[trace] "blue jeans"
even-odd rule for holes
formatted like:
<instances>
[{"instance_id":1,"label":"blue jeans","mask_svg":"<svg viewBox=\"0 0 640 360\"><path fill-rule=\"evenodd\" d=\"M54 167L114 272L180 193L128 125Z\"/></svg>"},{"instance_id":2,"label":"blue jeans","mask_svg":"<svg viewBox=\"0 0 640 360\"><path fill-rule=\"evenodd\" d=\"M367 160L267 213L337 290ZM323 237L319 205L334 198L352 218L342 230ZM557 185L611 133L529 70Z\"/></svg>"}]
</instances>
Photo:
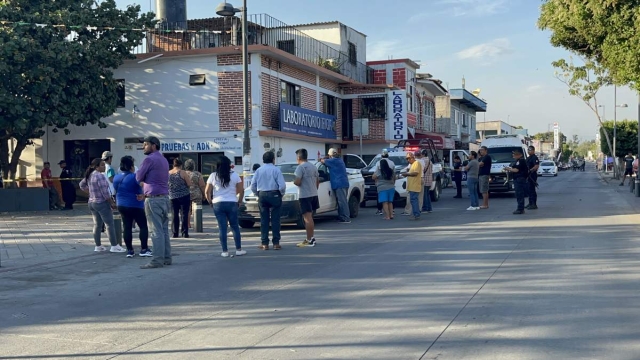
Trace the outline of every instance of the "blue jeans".
<instances>
[{"instance_id":1,"label":"blue jeans","mask_svg":"<svg viewBox=\"0 0 640 360\"><path fill-rule=\"evenodd\" d=\"M430 186L424 186L423 203L422 211L432 211L432 205L430 195Z\"/></svg>"},{"instance_id":2,"label":"blue jeans","mask_svg":"<svg viewBox=\"0 0 640 360\"><path fill-rule=\"evenodd\" d=\"M150 263L157 265L162 266L166 263L171 263L172 260L169 230L169 213L171 205L168 196L161 196L157 197L145 198L145 213L153 246L153 259Z\"/></svg>"},{"instance_id":3,"label":"blue jeans","mask_svg":"<svg viewBox=\"0 0 640 360\"><path fill-rule=\"evenodd\" d=\"M347 197L348 188L340 188L338 189L334 189L334 194L335 192L338 208L338 216L340 220L345 221L350 221L350 212Z\"/></svg>"},{"instance_id":4,"label":"blue jeans","mask_svg":"<svg viewBox=\"0 0 640 360\"><path fill-rule=\"evenodd\" d=\"M221 202L213 204L213 209L218 223L219 235L223 253L228 251L227 242L227 224L229 224L233 233L236 250L241 250L241 236L238 221L238 204L235 202Z\"/></svg>"},{"instance_id":5,"label":"blue jeans","mask_svg":"<svg viewBox=\"0 0 640 360\"><path fill-rule=\"evenodd\" d=\"M471 202L471 207L479 207L478 190L478 178L468 178L467 181L467 185Z\"/></svg>"},{"instance_id":6,"label":"blue jeans","mask_svg":"<svg viewBox=\"0 0 640 360\"><path fill-rule=\"evenodd\" d=\"M409 193L410 197L410 202L412 210L412 215L417 218L421 217L420 216L419 199L420 192L414 192L410 191Z\"/></svg>"}]
</instances>

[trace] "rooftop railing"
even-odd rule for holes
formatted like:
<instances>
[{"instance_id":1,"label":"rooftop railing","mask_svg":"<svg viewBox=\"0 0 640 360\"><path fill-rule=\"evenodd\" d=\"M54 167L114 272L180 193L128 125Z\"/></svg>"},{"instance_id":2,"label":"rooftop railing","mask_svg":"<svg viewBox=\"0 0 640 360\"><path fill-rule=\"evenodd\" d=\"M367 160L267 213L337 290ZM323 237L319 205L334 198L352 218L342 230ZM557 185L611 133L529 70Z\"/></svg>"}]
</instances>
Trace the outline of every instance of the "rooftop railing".
<instances>
[{"instance_id":1,"label":"rooftop railing","mask_svg":"<svg viewBox=\"0 0 640 360\"><path fill-rule=\"evenodd\" d=\"M346 53L331 47L313 38L294 27L286 24L266 14L248 15L248 26L247 31L248 45L266 45L285 51L302 59L343 75L361 83L373 84L373 69L351 57ZM158 23L155 29L147 31L146 37L143 44L132 50L134 54L152 53L221 47L238 46L242 44L242 32L241 19L237 17L216 17L205 19L198 19L172 23L162 22Z\"/></svg>"}]
</instances>

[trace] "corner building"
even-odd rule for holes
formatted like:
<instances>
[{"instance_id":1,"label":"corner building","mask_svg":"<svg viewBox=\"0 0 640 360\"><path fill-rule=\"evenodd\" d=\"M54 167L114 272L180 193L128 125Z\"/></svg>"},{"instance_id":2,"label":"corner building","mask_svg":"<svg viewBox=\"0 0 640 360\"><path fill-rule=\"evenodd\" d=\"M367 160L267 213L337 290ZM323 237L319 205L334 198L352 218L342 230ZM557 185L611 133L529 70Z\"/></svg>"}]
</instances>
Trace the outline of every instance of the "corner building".
<instances>
[{"instance_id":1,"label":"corner building","mask_svg":"<svg viewBox=\"0 0 640 360\"><path fill-rule=\"evenodd\" d=\"M68 134L47 129L42 146L34 148L32 155L39 168L46 159L53 163L65 158L79 178L90 162L106 150L113 152L116 167L121 156L132 155L138 164L144 159L140 141L147 135L157 136L162 142L162 152L170 162L174 158L193 159L203 174L214 172L219 156L228 156L240 169L242 165L243 108L240 18L189 19L185 24L161 24L162 28L147 32L145 42L135 50L137 56L114 71L114 76L118 81L118 109L115 114L102 120L108 125L103 130L97 126L70 127ZM277 162L295 161L295 149L306 148L313 159L323 156L330 147L341 149L342 153L362 154L366 161L400 139L407 139L406 92L399 87L380 83L374 85L373 70L363 62L366 51L366 36L338 22L334 22L289 26L266 15L249 16L248 30L251 164L262 162L262 154L266 151L275 151ZM400 132L392 135L390 100L394 93L402 95ZM361 142L359 136L361 118L367 118Z\"/></svg>"}]
</instances>

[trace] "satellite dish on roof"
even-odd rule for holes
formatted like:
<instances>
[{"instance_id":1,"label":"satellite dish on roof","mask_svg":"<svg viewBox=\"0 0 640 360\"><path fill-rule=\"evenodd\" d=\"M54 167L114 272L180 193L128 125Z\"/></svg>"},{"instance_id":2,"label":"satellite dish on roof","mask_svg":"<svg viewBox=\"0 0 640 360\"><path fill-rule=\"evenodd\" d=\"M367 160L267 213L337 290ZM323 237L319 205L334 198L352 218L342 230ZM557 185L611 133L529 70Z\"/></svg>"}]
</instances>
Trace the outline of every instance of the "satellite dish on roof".
<instances>
[{"instance_id":1,"label":"satellite dish on roof","mask_svg":"<svg viewBox=\"0 0 640 360\"><path fill-rule=\"evenodd\" d=\"M475 96L478 97L480 94L481 90L482 89L478 88L476 89L471 93Z\"/></svg>"}]
</instances>

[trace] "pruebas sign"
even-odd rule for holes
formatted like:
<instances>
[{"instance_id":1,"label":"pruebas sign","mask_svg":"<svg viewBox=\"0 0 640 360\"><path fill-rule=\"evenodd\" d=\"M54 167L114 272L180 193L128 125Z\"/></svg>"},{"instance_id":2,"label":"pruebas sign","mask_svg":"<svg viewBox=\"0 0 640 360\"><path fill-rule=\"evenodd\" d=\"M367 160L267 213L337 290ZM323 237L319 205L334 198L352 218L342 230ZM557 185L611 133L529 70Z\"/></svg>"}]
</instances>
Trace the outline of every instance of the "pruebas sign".
<instances>
[{"instance_id":1,"label":"pruebas sign","mask_svg":"<svg viewBox=\"0 0 640 360\"><path fill-rule=\"evenodd\" d=\"M183 153L206 152L233 151L242 151L242 143L240 138L219 137L215 137L210 140L199 140L201 141L194 140L186 141L167 139L169 140L161 139L161 152L172 153Z\"/></svg>"},{"instance_id":2,"label":"pruebas sign","mask_svg":"<svg viewBox=\"0 0 640 360\"><path fill-rule=\"evenodd\" d=\"M308 136L336 140L336 117L334 116L294 106L281 102L279 106L280 131L295 134Z\"/></svg>"},{"instance_id":3,"label":"pruebas sign","mask_svg":"<svg viewBox=\"0 0 640 360\"><path fill-rule=\"evenodd\" d=\"M386 140L392 141L407 140L408 136L407 110L407 105L406 90L394 90L389 92L388 98L387 125L385 133L386 137Z\"/></svg>"}]
</instances>

